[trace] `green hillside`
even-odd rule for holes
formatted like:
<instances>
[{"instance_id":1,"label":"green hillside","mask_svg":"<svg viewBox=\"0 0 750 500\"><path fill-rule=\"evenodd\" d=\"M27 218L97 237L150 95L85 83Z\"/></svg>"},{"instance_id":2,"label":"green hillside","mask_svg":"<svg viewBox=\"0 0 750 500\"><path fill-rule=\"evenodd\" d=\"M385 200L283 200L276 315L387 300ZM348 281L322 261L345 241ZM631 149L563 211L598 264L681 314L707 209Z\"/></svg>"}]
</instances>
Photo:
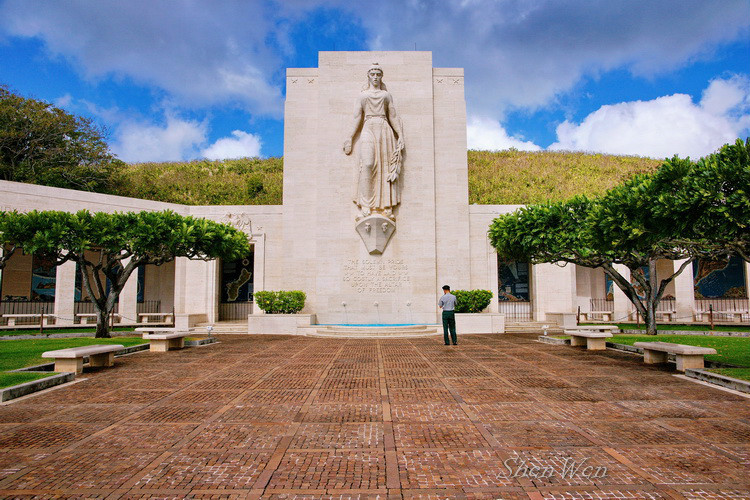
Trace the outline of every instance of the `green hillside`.
<instances>
[{"instance_id":1,"label":"green hillside","mask_svg":"<svg viewBox=\"0 0 750 500\"><path fill-rule=\"evenodd\" d=\"M502 152L468 151L470 203L487 204L522 204L566 199L576 194L598 194L613 186L634 173L653 170L661 164L660 160L639 157L563 152L527 152L511 150ZM248 158L235 160L128 164L117 176L118 194L131 197L195 205L261 205L282 203L283 158Z\"/></svg>"},{"instance_id":2,"label":"green hillside","mask_svg":"<svg viewBox=\"0 0 750 500\"><path fill-rule=\"evenodd\" d=\"M562 201L578 194L595 195L603 192L636 173L655 170L663 161L644 157L595 154L576 152L528 152L511 150L495 152L470 150L468 154L470 203L485 204L527 204L548 201Z\"/></svg>"},{"instance_id":3,"label":"green hillside","mask_svg":"<svg viewBox=\"0 0 750 500\"><path fill-rule=\"evenodd\" d=\"M127 165L117 175L117 194L130 197L192 205L270 205L282 203L283 158L246 158L241 159L217 161L199 160L187 162L144 163Z\"/></svg>"}]
</instances>

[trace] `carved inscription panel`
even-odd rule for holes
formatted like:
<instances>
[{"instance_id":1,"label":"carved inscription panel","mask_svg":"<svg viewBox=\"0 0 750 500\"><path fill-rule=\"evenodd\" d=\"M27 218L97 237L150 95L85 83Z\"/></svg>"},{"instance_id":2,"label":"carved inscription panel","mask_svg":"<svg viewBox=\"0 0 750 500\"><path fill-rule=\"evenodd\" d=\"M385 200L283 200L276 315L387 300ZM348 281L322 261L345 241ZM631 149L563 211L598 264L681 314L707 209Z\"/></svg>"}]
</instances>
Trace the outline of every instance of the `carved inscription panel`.
<instances>
[{"instance_id":1,"label":"carved inscription panel","mask_svg":"<svg viewBox=\"0 0 750 500\"><path fill-rule=\"evenodd\" d=\"M344 264L344 280L358 293L392 293L410 283L410 279L407 266L402 259L349 259Z\"/></svg>"}]
</instances>

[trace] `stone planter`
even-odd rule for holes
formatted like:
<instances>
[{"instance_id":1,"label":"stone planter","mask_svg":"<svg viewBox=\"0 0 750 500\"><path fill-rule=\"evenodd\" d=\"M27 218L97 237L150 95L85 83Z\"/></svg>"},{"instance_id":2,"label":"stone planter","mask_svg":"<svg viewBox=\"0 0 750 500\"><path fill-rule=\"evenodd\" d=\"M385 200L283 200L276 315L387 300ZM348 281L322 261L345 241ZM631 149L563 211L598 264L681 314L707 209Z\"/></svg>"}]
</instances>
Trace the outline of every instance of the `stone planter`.
<instances>
[{"instance_id":1,"label":"stone planter","mask_svg":"<svg viewBox=\"0 0 750 500\"><path fill-rule=\"evenodd\" d=\"M316 314L258 314L258 315L248 315L248 334L271 334L300 335L304 334L298 329L304 327L309 327L316 323Z\"/></svg>"},{"instance_id":2,"label":"stone planter","mask_svg":"<svg viewBox=\"0 0 750 500\"><path fill-rule=\"evenodd\" d=\"M497 313L456 313L456 328L458 334L474 334L497 333L505 333L505 315Z\"/></svg>"}]
</instances>

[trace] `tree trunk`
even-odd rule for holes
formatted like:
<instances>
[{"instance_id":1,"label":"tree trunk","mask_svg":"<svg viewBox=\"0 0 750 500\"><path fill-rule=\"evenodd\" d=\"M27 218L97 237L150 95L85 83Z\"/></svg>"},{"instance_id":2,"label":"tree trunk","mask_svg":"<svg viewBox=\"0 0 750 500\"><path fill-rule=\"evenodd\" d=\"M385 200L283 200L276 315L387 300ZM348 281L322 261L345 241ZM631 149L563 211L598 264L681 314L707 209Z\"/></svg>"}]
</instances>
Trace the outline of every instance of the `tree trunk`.
<instances>
[{"instance_id":1,"label":"tree trunk","mask_svg":"<svg viewBox=\"0 0 750 500\"><path fill-rule=\"evenodd\" d=\"M94 303L97 316L97 321L95 338L111 338L109 327L109 314L106 310L106 308L100 309L96 303Z\"/></svg>"}]
</instances>

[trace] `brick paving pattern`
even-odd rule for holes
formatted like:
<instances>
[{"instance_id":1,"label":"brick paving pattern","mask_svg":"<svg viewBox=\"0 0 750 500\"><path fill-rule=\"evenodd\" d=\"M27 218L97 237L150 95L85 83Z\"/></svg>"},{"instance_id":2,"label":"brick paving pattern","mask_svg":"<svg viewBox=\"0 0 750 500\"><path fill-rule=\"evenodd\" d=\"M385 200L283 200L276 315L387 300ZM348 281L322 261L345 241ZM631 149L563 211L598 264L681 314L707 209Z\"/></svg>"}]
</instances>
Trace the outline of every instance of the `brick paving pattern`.
<instances>
[{"instance_id":1,"label":"brick paving pattern","mask_svg":"<svg viewBox=\"0 0 750 500\"><path fill-rule=\"evenodd\" d=\"M0 498L57 499L310 499L346 500L491 499L516 500L750 500L750 399L674 377L667 368L643 366L638 356L609 351L593 353L579 349L537 343L531 335L462 336L459 347L443 347L441 338L342 340L274 336L222 337L219 344L164 353L141 352L117 359L115 369L88 370L74 383L0 406Z\"/></svg>"}]
</instances>

